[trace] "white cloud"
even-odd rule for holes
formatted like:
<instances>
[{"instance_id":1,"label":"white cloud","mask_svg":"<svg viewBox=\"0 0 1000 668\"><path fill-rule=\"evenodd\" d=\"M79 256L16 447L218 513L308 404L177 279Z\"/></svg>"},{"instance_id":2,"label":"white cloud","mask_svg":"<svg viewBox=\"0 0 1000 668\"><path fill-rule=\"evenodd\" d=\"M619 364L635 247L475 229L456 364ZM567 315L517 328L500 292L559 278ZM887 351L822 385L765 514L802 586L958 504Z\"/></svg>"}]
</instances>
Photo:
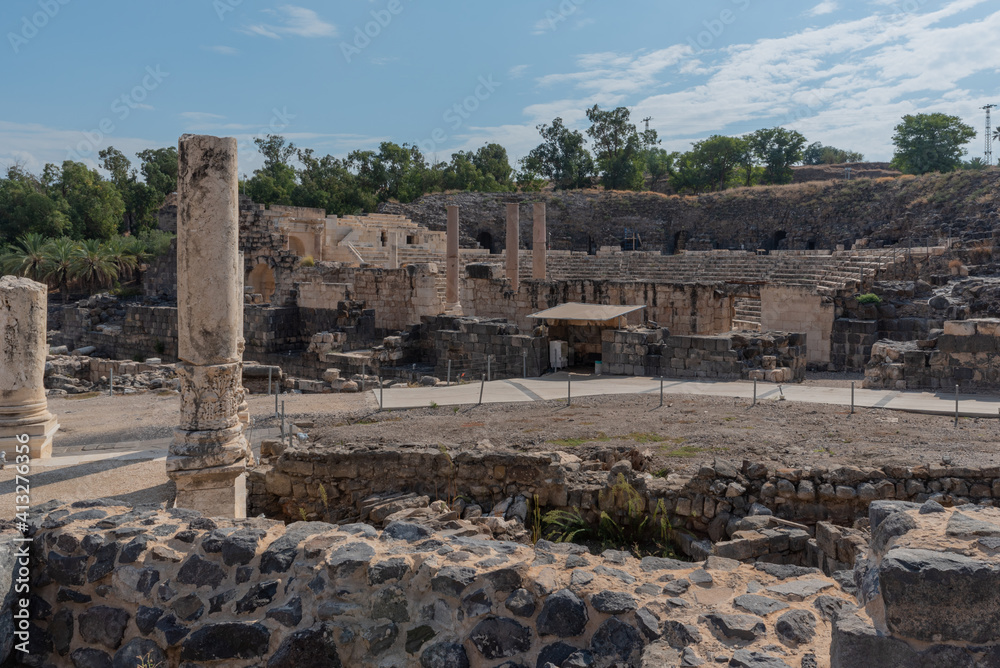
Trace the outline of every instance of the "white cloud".
<instances>
[{"instance_id":1,"label":"white cloud","mask_svg":"<svg viewBox=\"0 0 1000 668\"><path fill-rule=\"evenodd\" d=\"M523 77L527 70L531 68L532 65L522 64L511 67L508 71L508 78L513 79L518 79Z\"/></svg>"},{"instance_id":2,"label":"white cloud","mask_svg":"<svg viewBox=\"0 0 1000 668\"><path fill-rule=\"evenodd\" d=\"M651 115L667 149L686 150L691 142L714 133L740 134L770 125L785 125L801 131L810 140L861 150L874 159L886 159L892 154L891 131L903 114L938 110L958 115L978 127L982 93L966 90L977 86L977 77L995 74L995 37L1000 31L1000 10L974 20L962 21L961 13L987 0L954 0L926 13L881 11L866 18L837 22L780 37L733 45L695 58L687 45L675 45L652 52L587 54L577 57L577 71L546 75L537 80L542 89L559 87L563 99L531 105L523 111L528 117L546 123L559 114L578 127L586 125L579 112L595 103L605 106L629 104L634 119ZM567 87L577 95L565 96Z\"/></svg>"},{"instance_id":3,"label":"white cloud","mask_svg":"<svg viewBox=\"0 0 1000 668\"><path fill-rule=\"evenodd\" d=\"M335 26L322 20L316 12L310 9L292 5L284 5L275 10L264 10L268 14L277 18L278 23L262 23L245 26L240 30L247 34L275 39L280 39L285 36L293 36L307 38L334 37L338 34Z\"/></svg>"},{"instance_id":4,"label":"white cloud","mask_svg":"<svg viewBox=\"0 0 1000 668\"><path fill-rule=\"evenodd\" d=\"M806 13L807 15L815 17L816 16L820 16L832 13L839 9L839 4L834 0L824 0L808 11Z\"/></svg>"}]
</instances>

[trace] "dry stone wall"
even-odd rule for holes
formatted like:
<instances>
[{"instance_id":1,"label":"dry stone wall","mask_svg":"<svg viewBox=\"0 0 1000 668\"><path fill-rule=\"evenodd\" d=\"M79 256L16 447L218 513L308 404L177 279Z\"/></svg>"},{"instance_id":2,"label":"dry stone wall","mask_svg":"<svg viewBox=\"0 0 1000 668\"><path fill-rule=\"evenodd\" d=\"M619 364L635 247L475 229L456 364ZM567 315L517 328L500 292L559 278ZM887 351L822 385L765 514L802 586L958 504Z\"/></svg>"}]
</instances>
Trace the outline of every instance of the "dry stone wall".
<instances>
[{"instance_id":1,"label":"dry stone wall","mask_svg":"<svg viewBox=\"0 0 1000 668\"><path fill-rule=\"evenodd\" d=\"M807 357L805 335L774 332L753 335L743 332L734 332L716 336L671 336L667 329L650 329L637 328L630 330L605 330L602 359L604 370L613 375L640 375L672 377L723 379L755 379L782 382L801 381L805 374Z\"/></svg>"},{"instance_id":2,"label":"dry stone wall","mask_svg":"<svg viewBox=\"0 0 1000 668\"><path fill-rule=\"evenodd\" d=\"M864 387L899 389L938 389L953 390L957 384L965 392L1000 388L1000 320L994 319L945 321L943 330L932 331L932 338L908 342L880 341L873 346L870 362L865 371Z\"/></svg>"},{"instance_id":3,"label":"dry stone wall","mask_svg":"<svg viewBox=\"0 0 1000 668\"><path fill-rule=\"evenodd\" d=\"M282 523L261 519L218 519L181 509L132 509L99 500L35 509L40 522L31 545L33 588L30 654L22 661L31 666L133 665L139 656L153 665L294 668L310 665L366 667L400 666L492 668L496 666L669 666L712 662L738 666L800 667L824 660L834 613L853 607L834 581L811 569L765 565L754 567L716 556L693 564L609 550L594 556L581 546L540 541L536 546L479 538L464 527L434 532L417 524L395 520L380 531L363 524L337 526L319 522Z\"/></svg>"}]
</instances>

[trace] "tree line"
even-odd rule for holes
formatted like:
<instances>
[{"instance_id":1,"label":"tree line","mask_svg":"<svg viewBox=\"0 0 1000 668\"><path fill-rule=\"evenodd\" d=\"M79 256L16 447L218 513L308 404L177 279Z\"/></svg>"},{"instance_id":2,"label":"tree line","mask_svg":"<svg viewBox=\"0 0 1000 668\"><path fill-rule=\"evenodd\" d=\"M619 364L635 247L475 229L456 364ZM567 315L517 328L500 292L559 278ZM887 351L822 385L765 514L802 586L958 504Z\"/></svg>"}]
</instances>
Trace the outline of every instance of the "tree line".
<instances>
[{"instance_id":1,"label":"tree line","mask_svg":"<svg viewBox=\"0 0 1000 668\"><path fill-rule=\"evenodd\" d=\"M568 128L560 117L537 127L541 142L513 167L505 147L491 142L475 151L456 151L447 162L430 162L415 145L384 142L375 150L355 150L345 158L317 155L313 149L299 148L278 134L254 140L263 158L262 166L240 180L241 191L258 203L324 208L329 214L348 215L375 211L382 202L410 202L425 194L444 191L533 192L550 185L558 189L603 187L608 190L663 190L666 185L675 193L694 194L740 187L791 183L795 164L832 164L863 161L862 153L808 142L800 132L779 127L761 129L739 136L712 135L683 152L664 150L655 129L641 130L632 122L628 108L602 109L596 105L585 112L590 125L584 131ZM156 227L156 213L167 194L177 189L177 151L173 146L138 152L138 168L114 146L99 152L107 177L79 162L67 161L58 167L49 163L38 176L14 164L0 180L0 248L33 233L50 238L110 240L117 235L134 236ZM964 146L977 133L958 118L939 113L907 116L895 127L893 165L908 174L983 167L982 161L963 162Z\"/></svg>"}]
</instances>

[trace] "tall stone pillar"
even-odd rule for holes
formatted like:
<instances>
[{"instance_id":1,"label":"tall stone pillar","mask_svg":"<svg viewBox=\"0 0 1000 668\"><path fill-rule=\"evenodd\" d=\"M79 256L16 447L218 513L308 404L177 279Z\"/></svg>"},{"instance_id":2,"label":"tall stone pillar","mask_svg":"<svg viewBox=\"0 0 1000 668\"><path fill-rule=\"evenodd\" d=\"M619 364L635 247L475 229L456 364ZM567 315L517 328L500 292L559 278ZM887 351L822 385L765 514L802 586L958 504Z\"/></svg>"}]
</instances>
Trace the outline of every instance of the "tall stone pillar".
<instances>
[{"instance_id":1,"label":"tall stone pillar","mask_svg":"<svg viewBox=\"0 0 1000 668\"><path fill-rule=\"evenodd\" d=\"M178 268L178 373L181 395L181 417L167 461L167 473L177 486L176 505L215 516L246 517L246 468L248 447L239 413L244 398L242 385L243 269L239 262L238 237L237 139L184 134L179 143L177 254Z\"/></svg>"},{"instance_id":2,"label":"tall stone pillar","mask_svg":"<svg viewBox=\"0 0 1000 668\"><path fill-rule=\"evenodd\" d=\"M533 266L533 270L532 274L534 279L546 279L546 249L547 243L546 220L546 206L544 202L534 203L533 212L533 247L532 252Z\"/></svg>"},{"instance_id":3,"label":"tall stone pillar","mask_svg":"<svg viewBox=\"0 0 1000 668\"><path fill-rule=\"evenodd\" d=\"M57 420L48 410L43 378L48 346L46 342L47 298L46 286L25 278L4 275L0 280L0 451L5 451L8 462L15 463L18 447L27 435L28 455L32 458L51 458L52 439L59 426Z\"/></svg>"},{"instance_id":4,"label":"tall stone pillar","mask_svg":"<svg viewBox=\"0 0 1000 668\"><path fill-rule=\"evenodd\" d=\"M507 203L506 208L506 276L511 282L513 290L517 291L519 284L519 204L515 203Z\"/></svg>"},{"instance_id":5,"label":"tall stone pillar","mask_svg":"<svg viewBox=\"0 0 1000 668\"><path fill-rule=\"evenodd\" d=\"M449 306L459 303L459 206L449 205L447 209L447 245L446 268L446 302Z\"/></svg>"}]
</instances>

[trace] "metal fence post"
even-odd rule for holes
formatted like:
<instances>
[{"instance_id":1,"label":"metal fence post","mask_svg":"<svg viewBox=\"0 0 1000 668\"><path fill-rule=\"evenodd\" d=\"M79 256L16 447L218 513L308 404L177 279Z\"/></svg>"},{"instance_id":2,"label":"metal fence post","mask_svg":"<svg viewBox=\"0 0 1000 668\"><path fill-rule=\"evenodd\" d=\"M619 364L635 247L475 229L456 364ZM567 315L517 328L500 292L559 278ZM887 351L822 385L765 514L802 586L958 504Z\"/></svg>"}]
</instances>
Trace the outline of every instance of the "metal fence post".
<instances>
[{"instance_id":1,"label":"metal fence post","mask_svg":"<svg viewBox=\"0 0 1000 668\"><path fill-rule=\"evenodd\" d=\"M485 384L486 377L484 373L482 376L481 388L478 405L482 404L483 395Z\"/></svg>"},{"instance_id":2,"label":"metal fence post","mask_svg":"<svg viewBox=\"0 0 1000 668\"><path fill-rule=\"evenodd\" d=\"M571 374L567 373L567 406L571 406Z\"/></svg>"},{"instance_id":3,"label":"metal fence post","mask_svg":"<svg viewBox=\"0 0 1000 668\"><path fill-rule=\"evenodd\" d=\"M109 396L113 396L114 373L113 366L110 370L109 391Z\"/></svg>"},{"instance_id":4,"label":"metal fence post","mask_svg":"<svg viewBox=\"0 0 1000 668\"><path fill-rule=\"evenodd\" d=\"M272 392L272 368L269 367L268 378L268 394L270 395Z\"/></svg>"},{"instance_id":5,"label":"metal fence post","mask_svg":"<svg viewBox=\"0 0 1000 668\"><path fill-rule=\"evenodd\" d=\"M447 362L447 385L450 386L451 373L452 361L449 359Z\"/></svg>"},{"instance_id":6,"label":"metal fence post","mask_svg":"<svg viewBox=\"0 0 1000 668\"><path fill-rule=\"evenodd\" d=\"M662 376L660 378L660 400L659 405L661 408L664 404L664 380Z\"/></svg>"},{"instance_id":7,"label":"metal fence post","mask_svg":"<svg viewBox=\"0 0 1000 668\"><path fill-rule=\"evenodd\" d=\"M523 378L527 379L527 350L522 350L523 366Z\"/></svg>"},{"instance_id":8,"label":"metal fence post","mask_svg":"<svg viewBox=\"0 0 1000 668\"><path fill-rule=\"evenodd\" d=\"M854 414L855 410L855 381L851 381L851 414Z\"/></svg>"},{"instance_id":9,"label":"metal fence post","mask_svg":"<svg viewBox=\"0 0 1000 668\"><path fill-rule=\"evenodd\" d=\"M958 428L959 416L959 386L960 385L956 384L955 389L955 427Z\"/></svg>"}]
</instances>

